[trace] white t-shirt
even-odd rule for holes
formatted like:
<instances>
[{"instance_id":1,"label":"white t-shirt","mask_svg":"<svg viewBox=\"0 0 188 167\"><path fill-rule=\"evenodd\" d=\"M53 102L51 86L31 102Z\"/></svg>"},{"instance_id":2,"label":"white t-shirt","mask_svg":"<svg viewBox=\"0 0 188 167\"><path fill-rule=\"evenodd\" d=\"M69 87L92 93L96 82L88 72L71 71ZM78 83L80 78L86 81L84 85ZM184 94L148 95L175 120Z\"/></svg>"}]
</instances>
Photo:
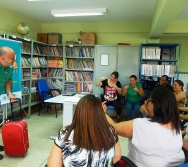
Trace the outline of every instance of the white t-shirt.
<instances>
[{"instance_id":1,"label":"white t-shirt","mask_svg":"<svg viewBox=\"0 0 188 167\"><path fill-rule=\"evenodd\" d=\"M182 150L182 138L181 133L176 135L176 131L165 128L158 123L150 122L148 118L139 118L134 120L133 125L133 134L132 139L129 139L129 152L128 157L139 167L174 167L178 165L183 164L185 159L184 154Z\"/></svg>"},{"instance_id":2,"label":"white t-shirt","mask_svg":"<svg viewBox=\"0 0 188 167\"><path fill-rule=\"evenodd\" d=\"M67 132L64 128L63 130L61 130L58 136L55 141L55 144L62 149L63 162L65 167L88 167L86 166L93 167L105 167L110 165L113 157L114 155L114 147L107 151L103 151L99 153L98 151L89 150L89 151L85 149L77 147L78 146L73 145L73 136L74 132L72 131L68 139L68 141L64 142L64 138Z\"/></svg>"}]
</instances>

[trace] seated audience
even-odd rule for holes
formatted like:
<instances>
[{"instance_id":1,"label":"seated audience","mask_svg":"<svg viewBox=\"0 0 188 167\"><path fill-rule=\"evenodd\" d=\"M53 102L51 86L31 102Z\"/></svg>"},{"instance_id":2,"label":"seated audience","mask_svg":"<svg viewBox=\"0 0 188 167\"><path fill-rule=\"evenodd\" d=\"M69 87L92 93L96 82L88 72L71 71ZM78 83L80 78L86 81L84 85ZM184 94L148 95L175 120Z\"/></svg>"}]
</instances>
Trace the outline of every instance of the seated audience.
<instances>
[{"instance_id":1,"label":"seated audience","mask_svg":"<svg viewBox=\"0 0 188 167\"><path fill-rule=\"evenodd\" d=\"M121 121L120 120L120 117L122 109L122 106L120 98L121 92L122 94L121 84L118 80L119 75L117 71L113 71L109 79L105 78L106 77L101 77L97 83L95 84L100 87L103 88L103 96L104 94L102 101L107 101L106 106L111 105L115 108L117 115L117 122Z\"/></svg>"},{"instance_id":2,"label":"seated audience","mask_svg":"<svg viewBox=\"0 0 188 167\"><path fill-rule=\"evenodd\" d=\"M184 83L180 80L175 80L173 84L174 95L175 95L178 106L179 107L185 107L187 102L186 94L183 90Z\"/></svg>"},{"instance_id":3,"label":"seated audience","mask_svg":"<svg viewBox=\"0 0 188 167\"><path fill-rule=\"evenodd\" d=\"M129 138L129 150L128 157L139 167L174 167L184 163L184 158L185 160L184 154L182 148L182 136L180 128L179 117L179 113L175 96L174 97L173 92L168 89L164 88L157 88L152 91L147 102L147 112L151 118L139 118L119 123L115 123L107 114L106 117L109 123L113 125L117 132L117 134L127 138Z\"/></svg>"},{"instance_id":4,"label":"seated audience","mask_svg":"<svg viewBox=\"0 0 188 167\"><path fill-rule=\"evenodd\" d=\"M145 97L143 96L145 95L142 87L137 81L137 77L135 75L131 75L129 78L130 80L130 84L126 85L123 89L122 93L123 94L121 95L126 97L125 106L125 108L127 112L127 120L130 120L135 118L139 118L140 116L141 97Z\"/></svg>"},{"instance_id":5,"label":"seated audience","mask_svg":"<svg viewBox=\"0 0 188 167\"><path fill-rule=\"evenodd\" d=\"M60 131L57 138L56 138L47 162L48 167L62 167L63 164L66 167L87 167L87 166L105 167L111 164L111 160L113 164L120 160L121 156L121 152L120 145L118 141L118 136L117 136L114 128L107 121L101 104L101 100L93 95L89 94L81 98L76 107L75 112L73 119L72 124L65 127Z\"/></svg>"},{"instance_id":6,"label":"seated audience","mask_svg":"<svg viewBox=\"0 0 188 167\"><path fill-rule=\"evenodd\" d=\"M166 75L162 75L159 80L159 84L155 86L155 88L160 87L166 88L172 91L173 91L173 87L172 86L168 84L168 79L170 78Z\"/></svg>"}]
</instances>

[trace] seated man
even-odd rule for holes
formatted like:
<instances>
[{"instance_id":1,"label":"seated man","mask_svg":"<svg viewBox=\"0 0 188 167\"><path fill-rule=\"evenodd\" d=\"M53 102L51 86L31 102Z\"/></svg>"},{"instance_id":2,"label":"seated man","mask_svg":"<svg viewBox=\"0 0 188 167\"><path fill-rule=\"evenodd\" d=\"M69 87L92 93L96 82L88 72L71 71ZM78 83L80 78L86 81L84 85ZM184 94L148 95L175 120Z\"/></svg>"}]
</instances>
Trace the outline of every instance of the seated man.
<instances>
[{"instance_id":1,"label":"seated man","mask_svg":"<svg viewBox=\"0 0 188 167\"><path fill-rule=\"evenodd\" d=\"M169 89L172 91L173 91L173 87L172 86L168 84L168 79L170 78L166 75L163 75L160 77L159 84L154 87L154 88L159 87L161 87Z\"/></svg>"}]
</instances>

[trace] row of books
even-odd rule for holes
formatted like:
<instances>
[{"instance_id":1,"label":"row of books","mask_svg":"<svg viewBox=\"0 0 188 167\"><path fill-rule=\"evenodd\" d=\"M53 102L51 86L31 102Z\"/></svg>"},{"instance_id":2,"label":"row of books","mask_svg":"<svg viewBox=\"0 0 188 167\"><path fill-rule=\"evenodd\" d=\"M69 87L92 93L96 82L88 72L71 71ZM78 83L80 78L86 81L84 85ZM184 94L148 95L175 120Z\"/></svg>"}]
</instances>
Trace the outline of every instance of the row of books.
<instances>
[{"instance_id":1,"label":"row of books","mask_svg":"<svg viewBox=\"0 0 188 167\"><path fill-rule=\"evenodd\" d=\"M93 73L91 72L84 72L70 71L66 71L65 74L66 81L92 81L93 79Z\"/></svg>"},{"instance_id":2,"label":"row of books","mask_svg":"<svg viewBox=\"0 0 188 167\"><path fill-rule=\"evenodd\" d=\"M63 67L63 61L61 60L47 60L47 65L50 67Z\"/></svg>"},{"instance_id":3,"label":"row of books","mask_svg":"<svg viewBox=\"0 0 188 167\"><path fill-rule=\"evenodd\" d=\"M22 78L24 79L28 79L31 77L29 76L33 76L30 78L35 79L43 77L61 77L63 76L62 71L62 69L32 69L32 71L30 74L30 69L23 69L22 72Z\"/></svg>"},{"instance_id":4,"label":"row of books","mask_svg":"<svg viewBox=\"0 0 188 167\"><path fill-rule=\"evenodd\" d=\"M23 54L24 53L31 53L31 44L29 43L22 42L22 46L21 46Z\"/></svg>"},{"instance_id":5,"label":"row of books","mask_svg":"<svg viewBox=\"0 0 188 167\"><path fill-rule=\"evenodd\" d=\"M31 93L31 102L36 101L37 101L41 98L40 97L37 92L35 93Z\"/></svg>"},{"instance_id":6,"label":"row of books","mask_svg":"<svg viewBox=\"0 0 188 167\"><path fill-rule=\"evenodd\" d=\"M48 77L62 77L63 76L63 72L62 69L49 69L48 72Z\"/></svg>"},{"instance_id":7,"label":"row of books","mask_svg":"<svg viewBox=\"0 0 188 167\"><path fill-rule=\"evenodd\" d=\"M47 82L50 89L59 89L61 92L63 89L63 85L62 80L56 79L47 79ZM52 91L52 95L55 96L59 95L59 92L57 91Z\"/></svg>"},{"instance_id":8,"label":"row of books","mask_svg":"<svg viewBox=\"0 0 188 167\"><path fill-rule=\"evenodd\" d=\"M65 91L70 92L93 92L93 84L91 83L82 83L84 82L73 83L69 82L68 84L68 81L65 85Z\"/></svg>"},{"instance_id":9,"label":"row of books","mask_svg":"<svg viewBox=\"0 0 188 167\"><path fill-rule=\"evenodd\" d=\"M142 58L145 59L160 59L161 52L161 48L155 47L157 48L153 47L149 48L151 47L146 47L142 49Z\"/></svg>"},{"instance_id":10,"label":"row of books","mask_svg":"<svg viewBox=\"0 0 188 167\"><path fill-rule=\"evenodd\" d=\"M93 70L94 68L94 64L93 60L87 60L73 59L66 59L66 68L69 69L80 69L89 70Z\"/></svg>"},{"instance_id":11,"label":"row of books","mask_svg":"<svg viewBox=\"0 0 188 167\"><path fill-rule=\"evenodd\" d=\"M59 56L63 56L63 47L57 47L53 46L55 47L48 46L44 46L34 45L33 49L33 53L35 54L46 55Z\"/></svg>"},{"instance_id":12,"label":"row of books","mask_svg":"<svg viewBox=\"0 0 188 167\"><path fill-rule=\"evenodd\" d=\"M26 95L22 96L22 104L28 104L29 102L29 95Z\"/></svg>"},{"instance_id":13,"label":"row of books","mask_svg":"<svg viewBox=\"0 0 188 167\"><path fill-rule=\"evenodd\" d=\"M151 76L155 76L168 75L170 77L174 77L175 75L176 68L175 65L156 65L146 64L142 64L142 69L141 73L142 75Z\"/></svg>"},{"instance_id":14,"label":"row of books","mask_svg":"<svg viewBox=\"0 0 188 167\"><path fill-rule=\"evenodd\" d=\"M74 48L66 47L66 51L65 49L66 53L66 57L94 57L94 48L88 47L78 48Z\"/></svg>"},{"instance_id":15,"label":"row of books","mask_svg":"<svg viewBox=\"0 0 188 167\"><path fill-rule=\"evenodd\" d=\"M33 57L32 59L29 57L21 57L21 63L22 67L32 67L30 66L34 67L43 66L47 66L47 62L45 58L43 57Z\"/></svg>"}]
</instances>

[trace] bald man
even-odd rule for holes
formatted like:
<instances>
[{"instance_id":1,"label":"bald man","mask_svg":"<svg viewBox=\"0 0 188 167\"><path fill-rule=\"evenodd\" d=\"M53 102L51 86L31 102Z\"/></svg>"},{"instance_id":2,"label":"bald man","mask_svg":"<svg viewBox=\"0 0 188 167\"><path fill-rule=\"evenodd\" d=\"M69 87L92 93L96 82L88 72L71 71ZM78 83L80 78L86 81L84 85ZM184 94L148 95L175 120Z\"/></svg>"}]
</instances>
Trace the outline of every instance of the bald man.
<instances>
[{"instance_id":1,"label":"bald man","mask_svg":"<svg viewBox=\"0 0 188 167\"><path fill-rule=\"evenodd\" d=\"M1 95L4 88L6 92L9 99L16 98L12 93L12 81L13 67L12 65L15 60L15 53L11 48L4 46L0 48L0 95ZM3 151L4 149L4 147L2 146L0 146L0 151ZM3 159L3 155L0 154L0 160ZM11 102L14 102L16 100L11 100Z\"/></svg>"}]
</instances>

